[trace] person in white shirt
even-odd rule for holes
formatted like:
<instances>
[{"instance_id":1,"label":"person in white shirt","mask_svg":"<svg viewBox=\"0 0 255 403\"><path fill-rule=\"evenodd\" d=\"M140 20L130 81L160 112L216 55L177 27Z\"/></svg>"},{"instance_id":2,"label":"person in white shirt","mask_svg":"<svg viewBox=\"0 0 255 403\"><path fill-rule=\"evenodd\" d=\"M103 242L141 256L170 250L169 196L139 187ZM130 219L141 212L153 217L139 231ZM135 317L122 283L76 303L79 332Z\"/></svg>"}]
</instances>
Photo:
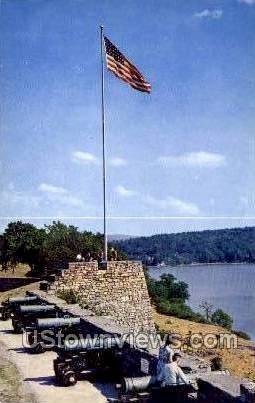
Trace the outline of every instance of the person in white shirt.
<instances>
[{"instance_id":1,"label":"person in white shirt","mask_svg":"<svg viewBox=\"0 0 255 403\"><path fill-rule=\"evenodd\" d=\"M174 349L173 351L172 347L174 344L172 339L170 335L168 335L164 345L160 347L159 352L158 362L157 367L157 379L160 383L162 381L164 366L165 368L165 364L170 363L172 362L172 358L174 354Z\"/></svg>"},{"instance_id":2,"label":"person in white shirt","mask_svg":"<svg viewBox=\"0 0 255 403\"><path fill-rule=\"evenodd\" d=\"M188 384L190 383L187 379L181 368L180 368L178 364L181 357L180 353L175 353L172 358L172 362L168 363L165 364L162 373L162 386L165 387L173 385Z\"/></svg>"},{"instance_id":3,"label":"person in white shirt","mask_svg":"<svg viewBox=\"0 0 255 403\"><path fill-rule=\"evenodd\" d=\"M76 259L77 262L81 262L82 260L82 256L79 252L79 254L77 254Z\"/></svg>"}]
</instances>

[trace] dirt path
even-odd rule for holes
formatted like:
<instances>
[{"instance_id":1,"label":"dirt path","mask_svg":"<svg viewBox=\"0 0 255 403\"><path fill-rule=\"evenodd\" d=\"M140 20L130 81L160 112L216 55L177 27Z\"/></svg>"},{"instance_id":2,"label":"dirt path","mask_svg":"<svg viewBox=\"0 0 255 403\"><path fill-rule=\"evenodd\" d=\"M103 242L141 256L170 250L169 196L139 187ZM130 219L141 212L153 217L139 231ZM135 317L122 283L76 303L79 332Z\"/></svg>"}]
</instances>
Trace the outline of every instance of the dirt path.
<instances>
[{"instance_id":1,"label":"dirt path","mask_svg":"<svg viewBox=\"0 0 255 403\"><path fill-rule=\"evenodd\" d=\"M40 355L33 355L26 352L22 347L22 335L14 335L11 330L12 326L10 321L4 322L0 320L0 344L4 355L0 361L0 375L2 379L0 383L0 403L31 403L35 401L42 403L56 403L54 402L68 403L72 402L79 403L103 403L107 402L107 397L115 397L113 385L103 385L101 384L93 385L87 381L80 381L73 387L61 387L55 384L55 378L53 368L53 360L56 354L50 351ZM10 399L3 398L1 394L1 386L5 394L9 388ZM3 378L1 374L5 374Z\"/></svg>"},{"instance_id":2,"label":"dirt path","mask_svg":"<svg viewBox=\"0 0 255 403\"><path fill-rule=\"evenodd\" d=\"M36 400L31 391L29 387L22 382L22 376L15 365L10 361L10 355L5 346L0 342L0 403L14 403L18 402L23 403L35 403Z\"/></svg>"}]
</instances>

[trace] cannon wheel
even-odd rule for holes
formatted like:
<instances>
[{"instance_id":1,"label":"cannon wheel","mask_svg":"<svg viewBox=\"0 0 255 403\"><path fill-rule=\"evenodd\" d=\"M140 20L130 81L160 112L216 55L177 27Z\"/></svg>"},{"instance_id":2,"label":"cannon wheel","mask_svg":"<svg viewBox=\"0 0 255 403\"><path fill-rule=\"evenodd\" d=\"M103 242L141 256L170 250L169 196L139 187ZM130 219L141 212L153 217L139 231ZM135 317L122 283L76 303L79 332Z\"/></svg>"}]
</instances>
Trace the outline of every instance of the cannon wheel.
<instances>
[{"instance_id":1,"label":"cannon wheel","mask_svg":"<svg viewBox=\"0 0 255 403\"><path fill-rule=\"evenodd\" d=\"M18 334L22 333L22 322L21 322L18 320L13 320L12 324L13 324L14 333Z\"/></svg>"},{"instance_id":2,"label":"cannon wheel","mask_svg":"<svg viewBox=\"0 0 255 403\"><path fill-rule=\"evenodd\" d=\"M27 340L29 345L32 346L34 344L35 340L34 334L33 332L29 332L27 335Z\"/></svg>"},{"instance_id":3,"label":"cannon wheel","mask_svg":"<svg viewBox=\"0 0 255 403\"><path fill-rule=\"evenodd\" d=\"M53 362L53 366L55 375L57 380L61 383L61 377L63 373L63 372L67 370L66 368L66 364L62 362L57 359L56 358Z\"/></svg>"},{"instance_id":4,"label":"cannon wheel","mask_svg":"<svg viewBox=\"0 0 255 403\"><path fill-rule=\"evenodd\" d=\"M76 373L72 370L68 370L64 372L61 377L62 383L65 386L72 386L76 384L77 382L77 377Z\"/></svg>"},{"instance_id":5,"label":"cannon wheel","mask_svg":"<svg viewBox=\"0 0 255 403\"><path fill-rule=\"evenodd\" d=\"M45 352L45 349L41 342L37 342L36 344L31 347L31 352L35 354L40 354Z\"/></svg>"},{"instance_id":6,"label":"cannon wheel","mask_svg":"<svg viewBox=\"0 0 255 403\"><path fill-rule=\"evenodd\" d=\"M10 317L10 312L9 314L8 310L3 310L1 320L5 321L9 319Z\"/></svg>"}]
</instances>

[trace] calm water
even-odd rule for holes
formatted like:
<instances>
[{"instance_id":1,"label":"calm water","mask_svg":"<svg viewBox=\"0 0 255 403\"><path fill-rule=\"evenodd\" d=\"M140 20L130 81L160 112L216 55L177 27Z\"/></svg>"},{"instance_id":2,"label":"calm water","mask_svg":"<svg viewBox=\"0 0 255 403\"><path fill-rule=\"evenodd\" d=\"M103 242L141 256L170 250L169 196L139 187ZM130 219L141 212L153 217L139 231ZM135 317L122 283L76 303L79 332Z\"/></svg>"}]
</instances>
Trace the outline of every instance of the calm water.
<instances>
[{"instance_id":1,"label":"calm water","mask_svg":"<svg viewBox=\"0 0 255 403\"><path fill-rule=\"evenodd\" d=\"M200 311L199 306L201 300L205 300L213 304L214 308L221 308L232 316L234 320L233 329L242 330L246 332L255 340L255 264L245 265L237 264L233 265L224 264L220 265L183 266L175 267L166 266L161 268L152 267L149 269L151 277L158 278L164 273L171 273L179 280L185 281L189 286L190 299L188 304L195 310Z\"/></svg>"}]
</instances>

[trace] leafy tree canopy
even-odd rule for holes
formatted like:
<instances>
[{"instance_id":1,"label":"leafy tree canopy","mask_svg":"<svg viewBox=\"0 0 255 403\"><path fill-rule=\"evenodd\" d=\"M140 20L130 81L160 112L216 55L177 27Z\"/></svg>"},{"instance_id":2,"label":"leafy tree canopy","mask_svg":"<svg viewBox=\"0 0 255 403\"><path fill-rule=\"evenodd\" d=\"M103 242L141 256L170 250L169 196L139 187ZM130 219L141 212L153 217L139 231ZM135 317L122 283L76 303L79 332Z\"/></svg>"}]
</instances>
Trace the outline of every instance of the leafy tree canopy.
<instances>
[{"instance_id":1,"label":"leafy tree canopy","mask_svg":"<svg viewBox=\"0 0 255 403\"><path fill-rule=\"evenodd\" d=\"M233 318L221 309L218 309L212 314L211 319L212 323L226 328L229 330L231 330L233 322Z\"/></svg>"},{"instance_id":2,"label":"leafy tree canopy","mask_svg":"<svg viewBox=\"0 0 255 403\"><path fill-rule=\"evenodd\" d=\"M46 267L48 271L66 268L69 262L75 260L77 254L87 255L89 253L95 260L103 248L103 238L101 234L96 234L86 231L80 232L77 227L71 225L67 225L58 221L39 229L32 224L28 223L24 223L19 221L9 223L3 234L0 237L0 262L5 269L9 265L15 266L18 263L24 263L29 264L32 270L43 271ZM124 257L120 252L118 255L120 259Z\"/></svg>"}]
</instances>

